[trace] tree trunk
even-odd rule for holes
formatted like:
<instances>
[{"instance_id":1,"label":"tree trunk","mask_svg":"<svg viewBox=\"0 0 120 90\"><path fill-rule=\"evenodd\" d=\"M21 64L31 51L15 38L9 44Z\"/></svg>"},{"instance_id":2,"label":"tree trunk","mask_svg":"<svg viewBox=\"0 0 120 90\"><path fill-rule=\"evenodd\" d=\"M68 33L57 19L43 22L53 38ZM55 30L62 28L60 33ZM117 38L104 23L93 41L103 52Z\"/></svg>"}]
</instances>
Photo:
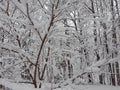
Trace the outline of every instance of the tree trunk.
<instances>
[{"instance_id":1,"label":"tree trunk","mask_svg":"<svg viewBox=\"0 0 120 90\"><path fill-rule=\"evenodd\" d=\"M48 56L49 58L50 52L50 48L48 46L48 51L47 55L46 62L42 71L42 76L41 74L40 80L41 81L44 79L45 71L47 67L47 63L49 59ZM42 83L40 82L39 87L40 89L42 85Z\"/></svg>"},{"instance_id":2,"label":"tree trunk","mask_svg":"<svg viewBox=\"0 0 120 90\"><path fill-rule=\"evenodd\" d=\"M119 63L117 62L115 62L116 71L117 83L119 86L120 84L120 76L119 67Z\"/></svg>"},{"instance_id":3,"label":"tree trunk","mask_svg":"<svg viewBox=\"0 0 120 90\"><path fill-rule=\"evenodd\" d=\"M114 64L109 63L109 68L108 66L109 70L110 74L111 72L111 84L115 86L116 85L115 81L115 77L114 68Z\"/></svg>"}]
</instances>

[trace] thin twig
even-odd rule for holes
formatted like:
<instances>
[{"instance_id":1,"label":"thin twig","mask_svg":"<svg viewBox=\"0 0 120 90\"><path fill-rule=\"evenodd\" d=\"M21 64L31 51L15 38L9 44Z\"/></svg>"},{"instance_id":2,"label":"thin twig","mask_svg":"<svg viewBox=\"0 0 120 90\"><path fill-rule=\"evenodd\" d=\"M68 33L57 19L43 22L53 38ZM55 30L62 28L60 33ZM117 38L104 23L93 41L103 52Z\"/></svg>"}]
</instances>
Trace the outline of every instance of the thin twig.
<instances>
[{"instance_id":1,"label":"thin twig","mask_svg":"<svg viewBox=\"0 0 120 90\"><path fill-rule=\"evenodd\" d=\"M34 25L34 24L30 16L29 11L29 6L27 2L26 4L27 12L27 16L32 25Z\"/></svg>"},{"instance_id":2,"label":"thin twig","mask_svg":"<svg viewBox=\"0 0 120 90\"><path fill-rule=\"evenodd\" d=\"M9 0L7 2L7 6L6 13L9 17Z\"/></svg>"}]
</instances>

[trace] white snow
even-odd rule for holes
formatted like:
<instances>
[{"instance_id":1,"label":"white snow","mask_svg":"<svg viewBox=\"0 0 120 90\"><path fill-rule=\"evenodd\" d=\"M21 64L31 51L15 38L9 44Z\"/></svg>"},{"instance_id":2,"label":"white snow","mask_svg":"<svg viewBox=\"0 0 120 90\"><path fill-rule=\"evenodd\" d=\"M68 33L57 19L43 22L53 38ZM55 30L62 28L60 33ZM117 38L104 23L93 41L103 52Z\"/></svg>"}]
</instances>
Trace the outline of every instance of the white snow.
<instances>
[{"instance_id":1,"label":"white snow","mask_svg":"<svg viewBox=\"0 0 120 90\"><path fill-rule=\"evenodd\" d=\"M57 90L120 90L120 87L109 86L99 85L75 85L77 86L71 85L73 86L69 86L62 88L54 89Z\"/></svg>"},{"instance_id":2,"label":"white snow","mask_svg":"<svg viewBox=\"0 0 120 90\"><path fill-rule=\"evenodd\" d=\"M70 84L72 85L64 86L60 88L52 89L55 90L120 90L120 87L118 86L103 85L80 85ZM52 90L50 88L51 85L47 83L43 85L44 86L40 89L40 88L35 89L32 85L25 84L15 83L12 82L12 83L5 79L0 79L0 84L1 84L7 88L9 88L13 90Z\"/></svg>"},{"instance_id":3,"label":"white snow","mask_svg":"<svg viewBox=\"0 0 120 90\"><path fill-rule=\"evenodd\" d=\"M5 79L0 79L0 84L2 84L4 86L9 88L13 90L39 90L41 89L36 89L30 85L23 84L19 84L13 83L10 82Z\"/></svg>"}]
</instances>

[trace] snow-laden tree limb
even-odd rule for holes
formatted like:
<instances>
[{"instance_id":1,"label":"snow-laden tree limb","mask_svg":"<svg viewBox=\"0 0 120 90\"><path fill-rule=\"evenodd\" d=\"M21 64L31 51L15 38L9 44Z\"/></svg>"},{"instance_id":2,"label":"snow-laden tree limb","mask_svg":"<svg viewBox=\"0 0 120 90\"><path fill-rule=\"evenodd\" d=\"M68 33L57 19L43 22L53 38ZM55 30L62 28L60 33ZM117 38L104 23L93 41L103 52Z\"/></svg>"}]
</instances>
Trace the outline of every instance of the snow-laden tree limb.
<instances>
[{"instance_id":1,"label":"snow-laden tree limb","mask_svg":"<svg viewBox=\"0 0 120 90\"><path fill-rule=\"evenodd\" d=\"M0 43L0 48L9 50L18 54L26 57L28 61L29 60L31 63L35 64L34 63L33 61L37 58L35 56L31 56L30 54L26 52L22 49L18 47L11 45L7 43L8 44L4 43ZM31 60L32 60L32 61L31 62Z\"/></svg>"}]
</instances>

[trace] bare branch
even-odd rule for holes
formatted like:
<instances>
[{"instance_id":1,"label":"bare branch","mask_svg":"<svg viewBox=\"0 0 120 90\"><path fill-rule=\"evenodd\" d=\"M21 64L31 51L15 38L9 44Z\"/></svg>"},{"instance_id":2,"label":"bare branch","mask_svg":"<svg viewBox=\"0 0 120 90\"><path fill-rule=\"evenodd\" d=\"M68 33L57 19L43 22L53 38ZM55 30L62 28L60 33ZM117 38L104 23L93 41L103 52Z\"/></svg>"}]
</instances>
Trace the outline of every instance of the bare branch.
<instances>
[{"instance_id":1,"label":"bare branch","mask_svg":"<svg viewBox=\"0 0 120 90\"><path fill-rule=\"evenodd\" d=\"M9 0L7 0L7 7L6 12L9 17Z\"/></svg>"},{"instance_id":2,"label":"bare branch","mask_svg":"<svg viewBox=\"0 0 120 90\"><path fill-rule=\"evenodd\" d=\"M27 12L27 16L30 21L33 26L34 24L30 16L29 11L29 6L27 2L26 4Z\"/></svg>"}]
</instances>

